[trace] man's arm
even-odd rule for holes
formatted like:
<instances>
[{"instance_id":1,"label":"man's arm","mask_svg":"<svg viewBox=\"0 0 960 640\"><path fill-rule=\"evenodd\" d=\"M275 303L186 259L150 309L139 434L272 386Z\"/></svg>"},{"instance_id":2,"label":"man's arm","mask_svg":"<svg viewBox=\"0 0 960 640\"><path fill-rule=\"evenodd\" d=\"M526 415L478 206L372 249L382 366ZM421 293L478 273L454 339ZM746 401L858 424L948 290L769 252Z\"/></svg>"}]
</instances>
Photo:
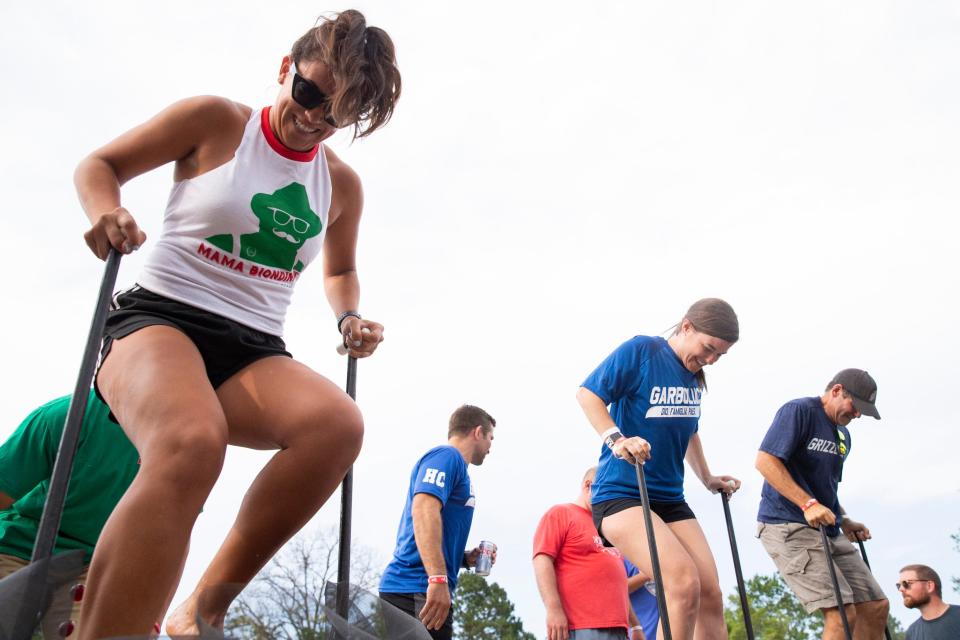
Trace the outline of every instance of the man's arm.
<instances>
[{"instance_id":1,"label":"man's arm","mask_svg":"<svg viewBox=\"0 0 960 640\"><path fill-rule=\"evenodd\" d=\"M632 593L647 583L651 579L645 574L639 570L636 574L627 578L628 593Z\"/></svg>"},{"instance_id":2,"label":"man's arm","mask_svg":"<svg viewBox=\"0 0 960 640\"><path fill-rule=\"evenodd\" d=\"M13 504L15 502L13 498L0 490L0 511L6 510L10 508Z\"/></svg>"},{"instance_id":3,"label":"man's arm","mask_svg":"<svg viewBox=\"0 0 960 640\"><path fill-rule=\"evenodd\" d=\"M639 620L636 615L632 607L628 605L627 609L628 611L628 619L630 627L630 632L629 636L630 640L645 640L645 635Z\"/></svg>"},{"instance_id":4,"label":"man's arm","mask_svg":"<svg viewBox=\"0 0 960 640\"><path fill-rule=\"evenodd\" d=\"M868 540L872 537L868 528L862 523L849 518L842 504L839 508L839 512L842 517L840 526L842 531L851 542Z\"/></svg>"},{"instance_id":5,"label":"man's arm","mask_svg":"<svg viewBox=\"0 0 960 640\"><path fill-rule=\"evenodd\" d=\"M795 482L783 463L780 459L764 451L759 451L757 457L755 465L757 469L768 483L779 493L799 507L803 507L812 497ZM815 503L806 509L803 513L808 524L815 528L821 525L833 525L836 521L836 517L830 509L820 503Z\"/></svg>"},{"instance_id":6,"label":"man's arm","mask_svg":"<svg viewBox=\"0 0 960 640\"><path fill-rule=\"evenodd\" d=\"M442 536L441 501L433 495L418 492L413 498L411 510L416 545L424 568L428 576L448 576L442 550ZM428 584L425 604L419 616L427 629L439 630L445 621L450 609L451 603L450 591L446 582Z\"/></svg>"},{"instance_id":7,"label":"man's arm","mask_svg":"<svg viewBox=\"0 0 960 640\"><path fill-rule=\"evenodd\" d=\"M547 635L547 640L568 640L569 634L568 621L562 605L558 591L556 573L553 558L546 554L540 553L535 556L533 560L535 574L539 590L546 609Z\"/></svg>"}]
</instances>

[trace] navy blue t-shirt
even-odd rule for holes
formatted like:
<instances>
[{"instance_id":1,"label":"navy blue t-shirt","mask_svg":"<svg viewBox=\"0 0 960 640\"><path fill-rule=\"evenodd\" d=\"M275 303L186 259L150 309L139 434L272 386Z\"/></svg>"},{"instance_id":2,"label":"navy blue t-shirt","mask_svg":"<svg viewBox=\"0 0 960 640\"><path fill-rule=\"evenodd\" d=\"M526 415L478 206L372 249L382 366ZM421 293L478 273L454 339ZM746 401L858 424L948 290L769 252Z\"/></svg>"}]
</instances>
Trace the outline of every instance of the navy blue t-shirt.
<instances>
[{"instance_id":1,"label":"navy blue t-shirt","mask_svg":"<svg viewBox=\"0 0 960 640\"><path fill-rule=\"evenodd\" d=\"M850 434L846 427L835 425L827 416L819 397L809 397L791 401L781 407L760 446L760 450L779 458L784 464L793 480L810 495L839 516L838 485L842 477L842 467L851 447ZM758 520L767 523L806 523L802 510L792 502L784 497L765 481L763 485ZM838 536L838 526L827 527L828 536Z\"/></svg>"},{"instance_id":2,"label":"navy blue t-shirt","mask_svg":"<svg viewBox=\"0 0 960 640\"><path fill-rule=\"evenodd\" d=\"M694 374L687 370L665 340L659 337L636 336L619 347L598 366L582 384L607 404L612 418L626 437L640 436L651 444L651 458L644 466L649 498L656 501L683 502L684 458L690 438L697 432L700 413L701 390ZM606 445L601 444L600 459L592 493L593 504L617 498L639 498L636 473L632 465L614 456Z\"/></svg>"},{"instance_id":3,"label":"navy blue t-shirt","mask_svg":"<svg viewBox=\"0 0 960 640\"><path fill-rule=\"evenodd\" d=\"M474 512L475 498L468 472L467 462L456 448L446 445L432 448L415 465L411 474L409 488L397 535L397 543L392 560L384 571L379 590L386 593L426 593L428 584L426 572L416 546L411 510L414 494L426 493L436 497L442 504L441 512L442 528L442 548L448 576L448 585L451 592L455 589L459 570L461 566Z\"/></svg>"}]
</instances>

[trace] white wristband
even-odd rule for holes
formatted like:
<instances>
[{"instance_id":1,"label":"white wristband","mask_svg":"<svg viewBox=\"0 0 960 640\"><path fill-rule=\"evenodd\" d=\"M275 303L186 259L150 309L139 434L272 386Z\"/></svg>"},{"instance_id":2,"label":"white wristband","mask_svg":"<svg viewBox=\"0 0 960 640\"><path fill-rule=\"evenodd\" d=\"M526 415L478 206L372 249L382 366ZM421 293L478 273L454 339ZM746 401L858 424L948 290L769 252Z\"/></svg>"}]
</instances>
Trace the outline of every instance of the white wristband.
<instances>
[{"instance_id":1,"label":"white wristband","mask_svg":"<svg viewBox=\"0 0 960 640\"><path fill-rule=\"evenodd\" d=\"M601 438L604 442L610 436L615 433L622 433L619 428L619 427L615 426L608 429L601 434Z\"/></svg>"}]
</instances>

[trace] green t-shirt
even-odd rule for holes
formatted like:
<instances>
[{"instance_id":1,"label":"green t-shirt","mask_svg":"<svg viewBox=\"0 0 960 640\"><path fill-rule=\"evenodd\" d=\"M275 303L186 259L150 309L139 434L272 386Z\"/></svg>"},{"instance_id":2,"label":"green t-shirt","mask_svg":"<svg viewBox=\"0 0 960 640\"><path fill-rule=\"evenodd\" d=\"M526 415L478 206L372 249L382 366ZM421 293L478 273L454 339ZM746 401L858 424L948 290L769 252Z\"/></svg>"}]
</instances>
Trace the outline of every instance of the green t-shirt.
<instances>
[{"instance_id":1,"label":"green t-shirt","mask_svg":"<svg viewBox=\"0 0 960 640\"><path fill-rule=\"evenodd\" d=\"M85 563L89 563L95 545L107 519L135 476L139 467L138 453L117 424L109 419L109 408L91 391L81 430L70 482L54 553L77 549L85 550ZM6 442L0 447L0 490L16 500L11 507L0 512L0 553L30 559L71 397L67 396L52 401L33 411Z\"/></svg>"}]
</instances>

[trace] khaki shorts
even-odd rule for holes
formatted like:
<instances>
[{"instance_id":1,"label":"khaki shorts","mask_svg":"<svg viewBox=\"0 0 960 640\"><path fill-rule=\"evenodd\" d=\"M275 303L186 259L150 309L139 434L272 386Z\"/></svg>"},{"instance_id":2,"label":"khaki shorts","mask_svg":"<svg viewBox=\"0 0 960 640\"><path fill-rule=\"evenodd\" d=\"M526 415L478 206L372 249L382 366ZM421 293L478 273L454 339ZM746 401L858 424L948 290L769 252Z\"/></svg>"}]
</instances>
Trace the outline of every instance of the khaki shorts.
<instances>
[{"instance_id":1,"label":"khaki shorts","mask_svg":"<svg viewBox=\"0 0 960 640\"><path fill-rule=\"evenodd\" d=\"M15 556L0 554L0 579L1 579L28 565L28 561ZM61 637L58 632L59 626L66 620L52 619L58 616L46 615L40 624L46 639L55 639ZM80 602L73 602L70 617L76 628L70 636L76 638L80 619ZM58 593L54 600L62 602L72 601L70 590L74 583L63 587L62 593ZM87 576L86 571L77 578L76 583L85 583Z\"/></svg>"},{"instance_id":2,"label":"khaki shorts","mask_svg":"<svg viewBox=\"0 0 960 640\"><path fill-rule=\"evenodd\" d=\"M831 578L824 554L820 530L798 523L775 524L758 523L757 536L775 563L783 579L802 603L808 613L837 606ZM845 605L886 599L885 594L853 545L843 534L829 539L831 555L835 566L842 599Z\"/></svg>"}]
</instances>

